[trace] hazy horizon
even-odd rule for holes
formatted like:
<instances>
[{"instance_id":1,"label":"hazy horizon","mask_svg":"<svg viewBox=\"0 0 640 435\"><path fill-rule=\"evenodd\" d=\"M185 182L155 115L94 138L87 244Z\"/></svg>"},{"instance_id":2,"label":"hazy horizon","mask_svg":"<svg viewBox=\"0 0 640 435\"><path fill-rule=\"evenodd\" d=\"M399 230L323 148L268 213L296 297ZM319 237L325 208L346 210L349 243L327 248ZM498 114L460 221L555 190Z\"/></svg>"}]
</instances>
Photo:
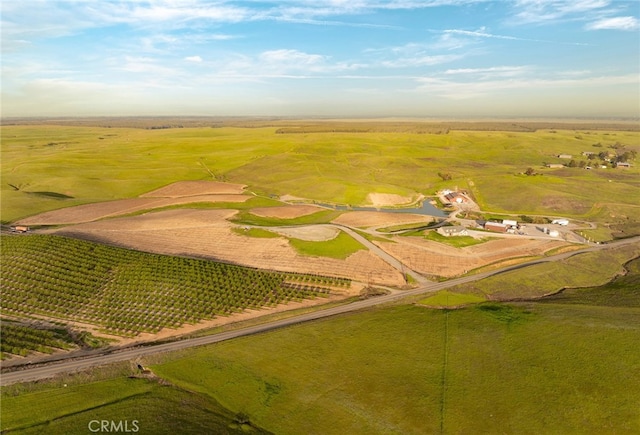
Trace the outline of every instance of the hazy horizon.
<instances>
[{"instance_id":1,"label":"hazy horizon","mask_svg":"<svg viewBox=\"0 0 640 435\"><path fill-rule=\"evenodd\" d=\"M630 1L593 0L515 1L456 0L248 1L162 0L81 2L29 0L2 4L2 117L181 116L313 118L508 119L594 118L599 119L640 118L640 2Z\"/></svg>"}]
</instances>

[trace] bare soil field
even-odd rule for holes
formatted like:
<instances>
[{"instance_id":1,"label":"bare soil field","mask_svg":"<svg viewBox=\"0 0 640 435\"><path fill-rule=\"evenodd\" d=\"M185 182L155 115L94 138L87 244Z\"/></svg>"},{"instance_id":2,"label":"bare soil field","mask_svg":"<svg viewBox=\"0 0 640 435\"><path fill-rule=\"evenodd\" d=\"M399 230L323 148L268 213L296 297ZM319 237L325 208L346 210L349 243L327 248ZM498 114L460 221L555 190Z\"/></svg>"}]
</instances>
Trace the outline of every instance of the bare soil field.
<instances>
[{"instance_id":1,"label":"bare soil field","mask_svg":"<svg viewBox=\"0 0 640 435\"><path fill-rule=\"evenodd\" d=\"M317 206L309 205L290 205L288 206L255 208L251 210L251 214L262 217L268 217L284 219L292 219L312 214L326 209Z\"/></svg>"},{"instance_id":2,"label":"bare soil field","mask_svg":"<svg viewBox=\"0 0 640 435\"><path fill-rule=\"evenodd\" d=\"M423 223L427 224L433 221L432 217L424 215L404 213L396 213L365 211L353 211L344 213L332 221L334 223L354 227L365 228L389 226L416 223Z\"/></svg>"},{"instance_id":3,"label":"bare soil field","mask_svg":"<svg viewBox=\"0 0 640 435\"><path fill-rule=\"evenodd\" d=\"M232 194L210 194L179 197L157 198L135 198L88 204L65 208L39 214L18 221L17 224L26 225L54 225L86 223L109 217L169 206L193 203L214 202L243 202L252 197L248 195Z\"/></svg>"},{"instance_id":4,"label":"bare soil field","mask_svg":"<svg viewBox=\"0 0 640 435\"><path fill-rule=\"evenodd\" d=\"M367 196L367 201L375 207L389 206L402 205L406 205L412 203L414 199L410 197L402 196L397 194L379 193L369 193Z\"/></svg>"},{"instance_id":5,"label":"bare soil field","mask_svg":"<svg viewBox=\"0 0 640 435\"><path fill-rule=\"evenodd\" d=\"M211 181L179 181L141 195L139 197L180 197L202 195L239 194L243 194L246 185L221 182Z\"/></svg>"},{"instance_id":6,"label":"bare soil field","mask_svg":"<svg viewBox=\"0 0 640 435\"><path fill-rule=\"evenodd\" d=\"M102 221L80 224L56 230L57 234L66 235L153 253L203 258L264 269L325 275L348 278L358 281L376 283L382 285L404 285L404 280L401 273L369 251L358 251L344 260L322 257L313 257L300 255L291 247L285 238L258 238L240 235L232 231L233 224L225 220L236 213L232 210L214 210L176 209L136 216L110 219Z\"/></svg>"},{"instance_id":7,"label":"bare soil field","mask_svg":"<svg viewBox=\"0 0 640 435\"><path fill-rule=\"evenodd\" d=\"M522 257L539 256L552 249L568 246L565 242L552 240L526 239L521 238L492 240L482 244L462 248L458 248L416 237L394 237L396 243L384 242L374 242L380 247L419 273L445 277L453 277L486 265L507 260L514 257Z\"/></svg>"},{"instance_id":8,"label":"bare soil field","mask_svg":"<svg viewBox=\"0 0 640 435\"><path fill-rule=\"evenodd\" d=\"M285 236L307 241L325 241L334 239L339 234L340 230L334 227L319 225L315 225L311 226L298 227L284 228L278 228L273 230L273 231Z\"/></svg>"}]
</instances>

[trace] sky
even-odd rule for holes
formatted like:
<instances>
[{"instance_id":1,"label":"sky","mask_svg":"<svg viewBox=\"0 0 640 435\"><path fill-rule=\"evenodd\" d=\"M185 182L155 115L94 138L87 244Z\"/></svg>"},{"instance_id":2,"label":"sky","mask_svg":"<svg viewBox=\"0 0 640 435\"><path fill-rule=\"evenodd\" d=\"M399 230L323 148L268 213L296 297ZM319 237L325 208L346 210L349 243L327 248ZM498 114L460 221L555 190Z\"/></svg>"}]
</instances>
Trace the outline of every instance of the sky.
<instances>
[{"instance_id":1,"label":"sky","mask_svg":"<svg viewBox=\"0 0 640 435\"><path fill-rule=\"evenodd\" d=\"M163 116L392 117L442 118L543 117L640 118L640 0L625 1L607 0L282 0L148 0L144 1L106 0L78 1L22 0L1 2L1 100L2 116Z\"/></svg>"}]
</instances>

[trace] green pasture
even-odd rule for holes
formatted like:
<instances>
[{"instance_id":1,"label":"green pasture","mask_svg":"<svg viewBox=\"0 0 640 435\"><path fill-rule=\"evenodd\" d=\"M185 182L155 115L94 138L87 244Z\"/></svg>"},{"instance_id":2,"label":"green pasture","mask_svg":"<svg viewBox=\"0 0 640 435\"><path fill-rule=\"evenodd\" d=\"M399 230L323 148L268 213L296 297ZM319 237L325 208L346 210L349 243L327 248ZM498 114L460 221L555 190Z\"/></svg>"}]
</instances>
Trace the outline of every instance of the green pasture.
<instances>
[{"instance_id":1,"label":"green pasture","mask_svg":"<svg viewBox=\"0 0 640 435\"><path fill-rule=\"evenodd\" d=\"M625 265L626 271L624 275L619 276L610 282L598 287L569 288L557 293L544 298L541 302L560 304L569 304L596 305L618 307L629 307L640 308L640 258L636 258Z\"/></svg>"},{"instance_id":2,"label":"green pasture","mask_svg":"<svg viewBox=\"0 0 640 435\"><path fill-rule=\"evenodd\" d=\"M328 257L340 259L345 259L352 254L358 251L368 249L359 242L341 230L336 237L332 239L323 241L309 241L291 237L286 237L276 233L260 228L234 228L234 232L241 235L260 238L273 238L282 237L287 239L292 247L299 253L303 255Z\"/></svg>"},{"instance_id":3,"label":"green pasture","mask_svg":"<svg viewBox=\"0 0 640 435\"><path fill-rule=\"evenodd\" d=\"M512 299L539 297L551 294L568 287L589 287L602 285L624 271L621 265L635 258L640 256L640 247L637 243L609 250L579 254L561 262L549 262L531 266L503 273L478 281L453 287L451 291L457 293L468 293L491 299L505 300Z\"/></svg>"},{"instance_id":4,"label":"green pasture","mask_svg":"<svg viewBox=\"0 0 640 435\"><path fill-rule=\"evenodd\" d=\"M468 294L454 293L447 290L442 290L430 296L419 301L419 304L436 308L446 308L457 307L482 302L487 299L474 294Z\"/></svg>"},{"instance_id":5,"label":"green pasture","mask_svg":"<svg viewBox=\"0 0 640 435\"><path fill-rule=\"evenodd\" d=\"M494 212L544 214L575 217L591 215L595 203L633 205L640 182L638 164L628 170L612 169L589 171L577 168L548 169L541 166L546 162L555 162L557 153L569 153L579 160L583 151L601 151L618 142L630 150L640 151L640 132L583 130L542 130L535 132L465 131L452 130L445 134L420 134L401 132L276 134L275 127L247 128L189 128L153 130L42 125L42 126L2 126L2 221L7 222L43 211L77 204L132 197L175 181L213 179L247 184L250 190L266 196L290 194L312 200L343 204L364 205L370 192L392 193L414 198L421 194L431 195L440 188L469 188L484 210ZM529 166L542 175L530 176L522 175ZM450 175L451 179L444 182L438 173Z\"/></svg>"},{"instance_id":6,"label":"green pasture","mask_svg":"<svg viewBox=\"0 0 640 435\"><path fill-rule=\"evenodd\" d=\"M367 249L359 242L341 230L335 238L325 241L309 241L293 238L289 238L290 245L296 249L296 251L304 255L313 256L322 256L340 259L345 259L357 251Z\"/></svg>"},{"instance_id":7,"label":"green pasture","mask_svg":"<svg viewBox=\"0 0 640 435\"><path fill-rule=\"evenodd\" d=\"M459 248L484 243L492 239L491 237L476 238L469 236L444 236L433 230L425 233L424 237L425 239L442 243Z\"/></svg>"},{"instance_id":8,"label":"green pasture","mask_svg":"<svg viewBox=\"0 0 640 435\"><path fill-rule=\"evenodd\" d=\"M211 433L219 434L266 433L257 427L241 426L236 415L222 407L211 397L160 384L153 380L121 378L117 378L81 385L62 386L14 397L2 395L2 431L20 434L86 434L99 427L93 420L127 421L128 432L156 434L194 434ZM123 426L119 432L127 431Z\"/></svg>"},{"instance_id":9,"label":"green pasture","mask_svg":"<svg viewBox=\"0 0 640 435\"><path fill-rule=\"evenodd\" d=\"M185 389L209 395L230 409L248 414L257 424L276 433L363 433L546 433L601 433L632 432L640 430L637 407L640 402L640 380L632 374L640 362L640 355L635 344L640 337L640 313L637 309L533 304L482 304L454 311L403 306L369 311L185 352L178 358L153 366L156 372Z\"/></svg>"},{"instance_id":10,"label":"green pasture","mask_svg":"<svg viewBox=\"0 0 640 435\"><path fill-rule=\"evenodd\" d=\"M305 225L329 223L344 212L330 209L320 211L307 215L289 219L264 216L259 216L251 213L251 209L243 209L231 219L235 223L240 224L264 226L276 226L299 225Z\"/></svg>"}]
</instances>

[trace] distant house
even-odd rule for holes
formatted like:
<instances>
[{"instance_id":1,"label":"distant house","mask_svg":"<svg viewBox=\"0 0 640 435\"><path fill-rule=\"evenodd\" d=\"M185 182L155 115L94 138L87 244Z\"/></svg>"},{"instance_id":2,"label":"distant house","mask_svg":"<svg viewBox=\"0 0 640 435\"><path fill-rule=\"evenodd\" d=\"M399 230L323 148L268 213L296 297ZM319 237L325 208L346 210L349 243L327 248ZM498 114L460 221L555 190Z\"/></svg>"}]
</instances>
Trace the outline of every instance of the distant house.
<instances>
[{"instance_id":1,"label":"distant house","mask_svg":"<svg viewBox=\"0 0 640 435\"><path fill-rule=\"evenodd\" d=\"M464 236L468 235L468 231L465 227L461 226L445 226L437 229L437 232L442 235L447 237L452 236Z\"/></svg>"},{"instance_id":2,"label":"distant house","mask_svg":"<svg viewBox=\"0 0 640 435\"><path fill-rule=\"evenodd\" d=\"M618 162L616 166L618 168L630 168L631 166L631 164L627 162Z\"/></svg>"},{"instance_id":3,"label":"distant house","mask_svg":"<svg viewBox=\"0 0 640 435\"><path fill-rule=\"evenodd\" d=\"M492 222L486 222L484 226L485 229L490 231L506 233L507 231L507 225L503 224L504 223Z\"/></svg>"},{"instance_id":4,"label":"distant house","mask_svg":"<svg viewBox=\"0 0 640 435\"><path fill-rule=\"evenodd\" d=\"M563 159L571 159L572 157L572 155L568 154L561 154L557 155L558 158Z\"/></svg>"},{"instance_id":5,"label":"distant house","mask_svg":"<svg viewBox=\"0 0 640 435\"><path fill-rule=\"evenodd\" d=\"M564 166L563 164L557 163L550 163L546 165L549 168L563 168Z\"/></svg>"}]
</instances>

